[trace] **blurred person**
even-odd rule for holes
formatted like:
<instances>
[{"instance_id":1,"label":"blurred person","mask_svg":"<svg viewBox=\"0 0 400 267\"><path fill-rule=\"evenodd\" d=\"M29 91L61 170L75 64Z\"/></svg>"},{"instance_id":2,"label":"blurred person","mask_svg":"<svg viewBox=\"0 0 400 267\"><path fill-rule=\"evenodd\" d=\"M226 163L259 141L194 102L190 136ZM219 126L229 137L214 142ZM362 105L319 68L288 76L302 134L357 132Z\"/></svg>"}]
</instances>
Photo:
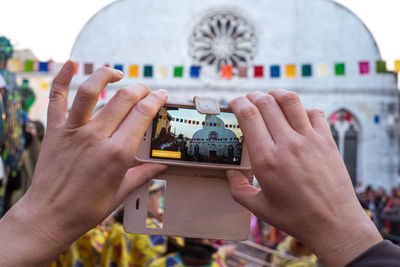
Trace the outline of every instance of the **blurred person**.
<instances>
[{"instance_id":1,"label":"blurred person","mask_svg":"<svg viewBox=\"0 0 400 267\"><path fill-rule=\"evenodd\" d=\"M122 203L130 192L166 168L162 165L145 164L132 168L134 156L146 129L167 98L167 92L162 90L151 93L145 85L136 85L119 90L96 117L92 118L92 113L101 92L108 83L120 80L123 73L104 67L97 70L80 86L67 118L67 98L69 86L76 66L69 60L54 79L50 95L47 129L31 187L21 200L0 220L0 266L42 266L48 263L80 236L98 224ZM400 249L387 241L383 241L373 222L365 214L356 197L349 175L331 134L329 125L322 112L315 110L306 111L297 94L276 88L268 93L254 92L231 101L229 105L237 117L245 138L253 141L247 143L252 168L260 184L261 190L253 187L242 173L232 170L226 171L233 198L261 219L291 235L311 249L323 266L397 266L400 259Z\"/></svg>"},{"instance_id":2,"label":"blurred person","mask_svg":"<svg viewBox=\"0 0 400 267\"><path fill-rule=\"evenodd\" d=\"M282 257L276 256L274 253L271 258L271 263L276 264L279 266L302 267L317 267L318 265L317 257L313 254L311 250L299 241L294 238L288 235L277 247L276 249L280 252L293 257L299 258L299 260L292 260Z\"/></svg>"},{"instance_id":3,"label":"blurred person","mask_svg":"<svg viewBox=\"0 0 400 267\"><path fill-rule=\"evenodd\" d=\"M223 256L217 254L218 250L213 244L212 240L206 239L185 238L185 245L178 248L178 252L168 254L153 261L148 267L173 267L196 266L219 267L225 267L226 265L224 261Z\"/></svg>"}]
</instances>

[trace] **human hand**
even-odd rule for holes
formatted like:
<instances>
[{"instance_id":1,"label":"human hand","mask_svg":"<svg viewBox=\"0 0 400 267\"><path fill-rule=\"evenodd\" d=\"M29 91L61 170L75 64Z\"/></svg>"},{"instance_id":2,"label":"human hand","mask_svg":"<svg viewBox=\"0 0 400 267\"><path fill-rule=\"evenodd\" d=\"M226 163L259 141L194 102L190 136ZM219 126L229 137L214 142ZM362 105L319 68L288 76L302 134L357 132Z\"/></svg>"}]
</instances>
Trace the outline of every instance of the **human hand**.
<instances>
[{"instance_id":1,"label":"human hand","mask_svg":"<svg viewBox=\"0 0 400 267\"><path fill-rule=\"evenodd\" d=\"M253 92L244 97L238 97L228 104L237 117L245 138L248 149L252 168L261 187L261 191L248 184L248 180L240 172L231 170L227 171L233 198L261 219L293 236L308 246L318 257L323 266L343 266L364 251L382 240L375 226L362 209L352 187L351 181L331 134L329 125L321 111L316 110L306 111L296 93L278 89L266 94L259 92Z\"/></svg>"},{"instance_id":2,"label":"human hand","mask_svg":"<svg viewBox=\"0 0 400 267\"><path fill-rule=\"evenodd\" d=\"M107 84L119 81L122 77L122 72L103 67L95 71L79 88L68 116L67 115L69 86L75 69L75 64L68 60L54 80L49 100L47 129L31 186L26 194L10 211L2 221L1 227L6 227L16 235L11 237L22 240L17 247L23 256L13 262L8 254L0 258L0 266L21 266L42 265L56 255L77 238L99 223L108 215L117 208L129 193L166 167L156 164L146 164L133 168L135 154L147 127L167 98L167 91L161 90L153 93L144 85L134 85L119 90L95 118L91 117L101 92ZM12 249L11 245L4 242L10 235L0 230L0 252L2 256ZM24 261L27 256L31 257L28 262Z\"/></svg>"}]
</instances>

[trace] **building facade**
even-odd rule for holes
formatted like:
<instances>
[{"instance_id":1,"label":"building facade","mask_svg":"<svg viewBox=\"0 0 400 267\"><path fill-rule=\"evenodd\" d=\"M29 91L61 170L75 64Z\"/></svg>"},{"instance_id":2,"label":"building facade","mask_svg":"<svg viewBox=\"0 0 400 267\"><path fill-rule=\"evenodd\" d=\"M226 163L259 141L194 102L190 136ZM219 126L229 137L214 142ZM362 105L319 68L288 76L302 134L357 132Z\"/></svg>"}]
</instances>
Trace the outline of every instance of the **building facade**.
<instances>
[{"instance_id":1,"label":"building facade","mask_svg":"<svg viewBox=\"0 0 400 267\"><path fill-rule=\"evenodd\" d=\"M73 81L73 91L86 79L93 69L105 65L122 69L125 75L122 81L109 86L99 105L103 104L111 98L116 89L137 82L146 83L153 89L166 88L171 98L182 100L192 99L193 95L205 95L214 97L224 103L233 98L253 90L267 91L279 87L298 92L306 108L317 108L323 110L330 122L333 134L354 183L359 182L365 185L382 186L387 189L398 183L398 132L399 98L396 75L382 70L381 55L372 34L358 17L346 8L330 0L208 0L198 1L179 0L159 1L119 0L104 8L89 20L78 36L71 53L71 59L78 62L79 70ZM70 96L72 104L73 92Z\"/></svg>"}]
</instances>

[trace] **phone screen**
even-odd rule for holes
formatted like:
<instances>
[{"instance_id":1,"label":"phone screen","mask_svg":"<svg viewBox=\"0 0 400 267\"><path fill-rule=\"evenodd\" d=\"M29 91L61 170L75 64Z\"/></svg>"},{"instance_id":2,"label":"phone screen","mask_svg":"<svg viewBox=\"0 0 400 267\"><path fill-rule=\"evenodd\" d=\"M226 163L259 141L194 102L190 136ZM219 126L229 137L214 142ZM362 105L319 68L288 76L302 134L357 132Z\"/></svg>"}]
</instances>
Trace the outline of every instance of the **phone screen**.
<instances>
[{"instance_id":1,"label":"phone screen","mask_svg":"<svg viewBox=\"0 0 400 267\"><path fill-rule=\"evenodd\" d=\"M234 113L222 112L218 115L208 115L200 114L196 109L167 107L163 106L159 111L153 122L151 141L150 157L184 161L237 165L241 163L243 136Z\"/></svg>"}]
</instances>

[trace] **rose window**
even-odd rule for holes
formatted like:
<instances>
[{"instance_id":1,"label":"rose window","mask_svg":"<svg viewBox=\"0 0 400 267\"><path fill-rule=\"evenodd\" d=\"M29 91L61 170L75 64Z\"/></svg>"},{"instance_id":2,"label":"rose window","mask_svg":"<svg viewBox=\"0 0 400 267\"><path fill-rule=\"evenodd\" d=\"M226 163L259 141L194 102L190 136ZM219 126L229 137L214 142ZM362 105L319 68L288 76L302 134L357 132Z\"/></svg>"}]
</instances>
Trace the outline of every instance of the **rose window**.
<instances>
[{"instance_id":1,"label":"rose window","mask_svg":"<svg viewBox=\"0 0 400 267\"><path fill-rule=\"evenodd\" d=\"M226 64L234 66L249 65L254 58L257 46L257 40L254 27L246 20L239 15L228 12L220 12L208 16L195 26L189 41L190 50L190 54L195 64L202 64L214 66L218 72L221 66Z\"/></svg>"}]
</instances>

